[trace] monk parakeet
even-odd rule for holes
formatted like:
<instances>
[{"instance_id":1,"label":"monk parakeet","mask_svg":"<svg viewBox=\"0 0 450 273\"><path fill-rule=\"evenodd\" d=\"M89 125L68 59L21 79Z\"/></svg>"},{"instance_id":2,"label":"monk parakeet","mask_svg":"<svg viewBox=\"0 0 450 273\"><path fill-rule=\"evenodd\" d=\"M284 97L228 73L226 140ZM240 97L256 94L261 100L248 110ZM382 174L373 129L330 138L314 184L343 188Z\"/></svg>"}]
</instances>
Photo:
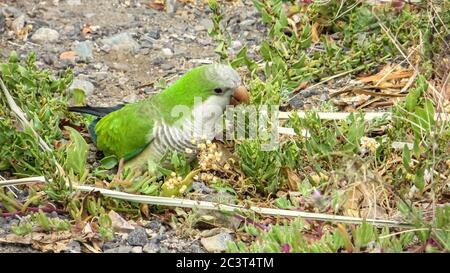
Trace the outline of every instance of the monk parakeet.
<instances>
[{"instance_id":1,"label":"monk parakeet","mask_svg":"<svg viewBox=\"0 0 450 273\"><path fill-rule=\"evenodd\" d=\"M169 87L155 96L133 103L110 108L100 107L70 107L70 111L91 114L98 117L89 127L90 134L95 144L106 156L111 155L125 159L126 163L125 167L145 169L149 160L159 162L169 150L184 153L191 150L194 156L197 149L196 140L205 139L213 140L215 133L215 126L220 119L227 105L248 101L248 93L241 85L240 75L231 67L221 64L212 64L197 67L189 71Z\"/></svg>"}]
</instances>

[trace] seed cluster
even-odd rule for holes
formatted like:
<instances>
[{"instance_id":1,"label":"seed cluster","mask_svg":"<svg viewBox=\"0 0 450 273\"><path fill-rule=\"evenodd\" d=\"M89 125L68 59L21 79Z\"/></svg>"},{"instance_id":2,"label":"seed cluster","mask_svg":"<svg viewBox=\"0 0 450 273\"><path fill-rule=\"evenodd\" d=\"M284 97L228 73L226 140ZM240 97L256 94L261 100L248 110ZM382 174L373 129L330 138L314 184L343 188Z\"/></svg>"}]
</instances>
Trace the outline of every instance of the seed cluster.
<instances>
[{"instance_id":1,"label":"seed cluster","mask_svg":"<svg viewBox=\"0 0 450 273\"><path fill-rule=\"evenodd\" d=\"M364 154L368 152L373 153L375 153L380 144L373 138L366 137L362 137L360 141L361 148L361 152Z\"/></svg>"},{"instance_id":2,"label":"seed cluster","mask_svg":"<svg viewBox=\"0 0 450 273\"><path fill-rule=\"evenodd\" d=\"M199 165L202 172L198 175L194 177L194 179L203 181L208 182L212 182L216 180L221 179L218 176L210 172L222 172L230 170L231 168L230 164L228 163L223 164L223 153L219 149L218 145L207 140L202 143L197 144L198 152Z\"/></svg>"},{"instance_id":3,"label":"seed cluster","mask_svg":"<svg viewBox=\"0 0 450 273\"><path fill-rule=\"evenodd\" d=\"M186 191L187 187L186 185L182 185L183 181L183 178L180 176L176 176L178 175L174 172L172 172L169 178L164 182L164 186L165 186L167 190L172 191L175 189L179 188L178 190L178 194L182 194Z\"/></svg>"}]
</instances>

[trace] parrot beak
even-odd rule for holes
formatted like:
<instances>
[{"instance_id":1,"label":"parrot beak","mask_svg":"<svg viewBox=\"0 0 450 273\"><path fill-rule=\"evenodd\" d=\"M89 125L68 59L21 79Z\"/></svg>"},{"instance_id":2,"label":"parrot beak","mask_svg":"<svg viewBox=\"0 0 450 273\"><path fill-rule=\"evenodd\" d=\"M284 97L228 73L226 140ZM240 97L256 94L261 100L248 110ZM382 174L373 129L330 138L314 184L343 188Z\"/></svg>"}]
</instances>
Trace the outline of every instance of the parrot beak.
<instances>
[{"instance_id":1,"label":"parrot beak","mask_svg":"<svg viewBox=\"0 0 450 273\"><path fill-rule=\"evenodd\" d=\"M231 97L230 104L234 106L238 105L239 104L248 104L249 102L249 94L244 86L239 86L238 89L237 87Z\"/></svg>"}]
</instances>

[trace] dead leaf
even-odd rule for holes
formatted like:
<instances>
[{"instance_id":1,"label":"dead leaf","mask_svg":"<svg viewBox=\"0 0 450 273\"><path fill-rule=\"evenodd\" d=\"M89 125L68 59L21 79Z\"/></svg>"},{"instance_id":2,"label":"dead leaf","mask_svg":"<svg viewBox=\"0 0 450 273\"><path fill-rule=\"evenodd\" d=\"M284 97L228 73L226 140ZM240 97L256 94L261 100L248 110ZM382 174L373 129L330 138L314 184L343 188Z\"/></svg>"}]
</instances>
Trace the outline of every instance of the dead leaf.
<instances>
[{"instance_id":1,"label":"dead leaf","mask_svg":"<svg viewBox=\"0 0 450 273\"><path fill-rule=\"evenodd\" d=\"M82 233L83 237L95 237L95 234L92 228L90 223L86 223L81 233Z\"/></svg>"},{"instance_id":2,"label":"dead leaf","mask_svg":"<svg viewBox=\"0 0 450 273\"><path fill-rule=\"evenodd\" d=\"M362 200L364 199L364 196L358 186L355 186L350 189L346 192L347 196L347 200L342 205L344 209L343 211L345 216L359 217L360 215L359 213Z\"/></svg>"},{"instance_id":3,"label":"dead leaf","mask_svg":"<svg viewBox=\"0 0 450 273\"><path fill-rule=\"evenodd\" d=\"M85 37L88 36L94 32L92 26L89 24L85 24L87 25L84 25L81 31L83 36Z\"/></svg>"},{"instance_id":4,"label":"dead leaf","mask_svg":"<svg viewBox=\"0 0 450 273\"><path fill-rule=\"evenodd\" d=\"M88 243L82 242L83 246L87 248L87 249L93 253L100 253L102 252L98 245L94 242L93 241L93 246L89 245Z\"/></svg>"},{"instance_id":5,"label":"dead leaf","mask_svg":"<svg viewBox=\"0 0 450 273\"><path fill-rule=\"evenodd\" d=\"M117 213L115 211L111 210L108 214L108 215L112 222L112 226L114 230L115 231L120 232L124 232L128 233L135 229L135 227L130 224L123 218Z\"/></svg>"},{"instance_id":6,"label":"dead leaf","mask_svg":"<svg viewBox=\"0 0 450 273\"><path fill-rule=\"evenodd\" d=\"M234 232L230 229L225 228L221 227L217 228L215 228L207 230L202 231L200 234L201 237L209 237L214 236L221 233L226 233L233 234Z\"/></svg>"},{"instance_id":7,"label":"dead leaf","mask_svg":"<svg viewBox=\"0 0 450 273\"><path fill-rule=\"evenodd\" d=\"M141 204L140 207L141 212L148 218L150 217L150 210L148 204Z\"/></svg>"},{"instance_id":8,"label":"dead leaf","mask_svg":"<svg viewBox=\"0 0 450 273\"><path fill-rule=\"evenodd\" d=\"M350 237L347 231L343 225L341 224L337 224L337 229L338 231L341 235L344 240L344 246L347 252L349 252L349 253L353 251L353 245L352 245Z\"/></svg>"},{"instance_id":9,"label":"dead leaf","mask_svg":"<svg viewBox=\"0 0 450 273\"><path fill-rule=\"evenodd\" d=\"M297 173L293 171L288 168L285 168L285 170L288 180L288 185L290 190L293 191L297 191L299 190L299 186L301 182L301 180Z\"/></svg>"},{"instance_id":10,"label":"dead leaf","mask_svg":"<svg viewBox=\"0 0 450 273\"><path fill-rule=\"evenodd\" d=\"M379 83L396 79L408 78L412 76L414 73L414 71L409 69L401 69L393 72L391 67L387 66L386 67L376 74L371 76L358 78L358 80L364 83L368 82L372 82L376 84Z\"/></svg>"},{"instance_id":11,"label":"dead leaf","mask_svg":"<svg viewBox=\"0 0 450 273\"><path fill-rule=\"evenodd\" d=\"M62 52L59 57L61 60L70 59L75 59L75 58L77 55L75 51L65 51L67 52Z\"/></svg>"},{"instance_id":12,"label":"dead leaf","mask_svg":"<svg viewBox=\"0 0 450 273\"><path fill-rule=\"evenodd\" d=\"M26 26L19 30L15 32L19 40L20 38L23 41L27 40L29 33L33 28L34 27L30 24L27 24Z\"/></svg>"},{"instance_id":13,"label":"dead leaf","mask_svg":"<svg viewBox=\"0 0 450 273\"><path fill-rule=\"evenodd\" d=\"M356 96L347 96L340 99L331 99L332 103L338 106L348 106L351 108L355 108L361 105L370 99L368 95L358 95Z\"/></svg>"},{"instance_id":14,"label":"dead leaf","mask_svg":"<svg viewBox=\"0 0 450 273\"><path fill-rule=\"evenodd\" d=\"M0 237L0 242L5 243L23 244L27 244L27 245L31 244L31 234L28 234L24 236L19 236L15 234L11 233L12 234L8 234L2 237Z\"/></svg>"},{"instance_id":15,"label":"dead leaf","mask_svg":"<svg viewBox=\"0 0 450 273\"><path fill-rule=\"evenodd\" d=\"M306 82L302 82L294 89L291 91L294 93L298 92L306 88L309 84L309 82L305 81Z\"/></svg>"},{"instance_id":16,"label":"dead leaf","mask_svg":"<svg viewBox=\"0 0 450 273\"><path fill-rule=\"evenodd\" d=\"M148 6L149 7L155 10L159 11L163 11L165 8L165 2L161 0L154 0L156 1L151 1L147 4Z\"/></svg>"},{"instance_id":17,"label":"dead leaf","mask_svg":"<svg viewBox=\"0 0 450 273\"><path fill-rule=\"evenodd\" d=\"M58 231L50 233L34 232L30 234L23 236L19 236L15 234L8 234L4 237L0 237L0 242L5 243L24 244L31 245L35 249L45 252L53 252L58 253L66 249L68 244L72 241L73 235L71 231Z\"/></svg>"},{"instance_id":18,"label":"dead leaf","mask_svg":"<svg viewBox=\"0 0 450 273\"><path fill-rule=\"evenodd\" d=\"M319 34L317 28L319 27L319 23L317 22L315 22L312 27L311 30L311 34L312 42L315 44L321 41L320 40Z\"/></svg>"}]
</instances>

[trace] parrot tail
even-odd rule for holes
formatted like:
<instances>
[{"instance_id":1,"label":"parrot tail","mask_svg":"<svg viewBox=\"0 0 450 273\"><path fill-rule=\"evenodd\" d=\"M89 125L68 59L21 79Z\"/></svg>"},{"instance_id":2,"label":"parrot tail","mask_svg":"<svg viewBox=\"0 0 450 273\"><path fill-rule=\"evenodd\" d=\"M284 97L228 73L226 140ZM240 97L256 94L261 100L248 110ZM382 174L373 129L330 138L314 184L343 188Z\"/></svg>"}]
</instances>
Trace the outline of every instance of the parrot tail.
<instances>
[{"instance_id":1,"label":"parrot tail","mask_svg":"<svg viewBox=\"0 0 450 273\"><path fill-rule=\"evenodd\" d=\"M119 104L119 105L111 107L93 107L86 105L88 106L79 106L69 107L68 110L72 112L80 113L85 114L89 114L97 117L94 121L89 124L88 129L90 135L94 143L96 143L96 138L95 128L96 124L100 121L100 119L110 113L120 109L124 106L126 105L122 104Z\"/></svg>"},{"instance_id":2,"label":"parrot tail","mask_svg":"<svg viewBox=\"0 0 450 273\"><path fill-rule=\"evenodd\" d=\"M103 117L110 113L120 109L126 105L123 104L119 104L119 105L111 107L99 107L83 106L77 107L79 106L69 107L68 109L69 111L79 113L88 114L93 115L99 117Z\"/></svg>"}]
</instances>

